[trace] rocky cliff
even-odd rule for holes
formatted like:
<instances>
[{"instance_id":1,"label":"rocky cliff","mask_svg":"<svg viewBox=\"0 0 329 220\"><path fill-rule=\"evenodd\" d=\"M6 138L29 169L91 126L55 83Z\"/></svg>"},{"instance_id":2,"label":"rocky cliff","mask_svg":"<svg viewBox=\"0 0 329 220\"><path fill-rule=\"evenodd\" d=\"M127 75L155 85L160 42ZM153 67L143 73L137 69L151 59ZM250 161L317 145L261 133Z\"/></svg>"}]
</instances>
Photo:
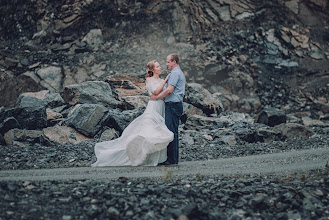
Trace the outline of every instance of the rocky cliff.
<instances>
[{"instance_id":1,"label":"rocky cliff","mask_svg":"<svg viewBox=\"0 0 329 220\"><path fill-rule=\"evenodd\" d=\"M324 0L290 0L270 1L226 0L146 1L121 0L83 1L78 0L64 1L49 0L45 1L27 0L3 1L0 8L1 15L0 38L1 95L0 102L2 106L13 108L19 93L44 89L59 93L65 86L91 80L102 79L106 76L118 73L144 74L147 61L157 58L163 66L167 53L176 52L183 58L181 64L189 82L196 82L206 86L212 93L221 92L225 103L233 110L252 112L265 105L282 107L290 102L306 102L310 99L304 95L309 93L315 99L328 94L328 44L329 40L328 15L328 3Z\"/></svg>"},{"instance_id":2,"label":"rocky cliff","mask_svg":"<svg viewBox=\"0 0 329 220\"><path fill-rule=\"evenodd\" d=\"M174 52L181 56L181 66L190 84L187 89L186 102L192 106L184 116L195 114L206 116L226 110L252 114L258 113L269 108L277 108L289 115L292 121L299 122L307 120L304 124L320 124L328 120L329 68L329 3L324 0L283 0L269 1L229 0L141 1L124 0L108 1L78 0L62 1L48 0L8 1L2 0L0 8L1 17L0 34L0 82L0 107L1 117L7 130L14 127L15 121L7 119L14 116L23 118L35 111L47 113L47 119L42 119L40 129L55 124L59 113L64 118L69 115L68 109L80 104L99 104L104 107L93 106L99 113L99 125L110 124L109 114L116 115L102 107L124 110L136 109L144 105L147 99L143 85L146 63L154 58L165 68L165 59L168 54ZM16 110L33 104L42 106L42 110ZM92 129L88 132L79 130L87 136L92 136L97 132ZM124 124L114 126L119 133L126 122L120 121ZM70 124L68 120L66 125L76 128L81 125ZM36 103L28 97L40 99ZM82 106L80 110L87 109L91 106ZM27 128L34 123L32 119L32 123L22 127Z\"/></svg>"}]
</instances>

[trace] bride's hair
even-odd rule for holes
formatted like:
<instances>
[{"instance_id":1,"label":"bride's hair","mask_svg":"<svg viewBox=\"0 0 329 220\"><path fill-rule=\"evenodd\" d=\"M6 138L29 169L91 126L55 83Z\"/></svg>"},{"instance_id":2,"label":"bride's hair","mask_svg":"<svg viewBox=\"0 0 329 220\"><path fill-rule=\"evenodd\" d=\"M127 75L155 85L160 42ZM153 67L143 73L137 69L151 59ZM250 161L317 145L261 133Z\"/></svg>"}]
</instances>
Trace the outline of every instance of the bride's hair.
<instances>
[{"instance_id":1,"label":"bride's hair","mask_svg":"<svg viewBox=\"0 0 329 220\"><path fill-rule=\"evenodd\" d=\"M146 78L151 77L154 75L153 71L155 67L155 63L158 61L155 60L151 60L153 61L148 62L147 67L147 71Z\"/></svg>"}]
</instances>

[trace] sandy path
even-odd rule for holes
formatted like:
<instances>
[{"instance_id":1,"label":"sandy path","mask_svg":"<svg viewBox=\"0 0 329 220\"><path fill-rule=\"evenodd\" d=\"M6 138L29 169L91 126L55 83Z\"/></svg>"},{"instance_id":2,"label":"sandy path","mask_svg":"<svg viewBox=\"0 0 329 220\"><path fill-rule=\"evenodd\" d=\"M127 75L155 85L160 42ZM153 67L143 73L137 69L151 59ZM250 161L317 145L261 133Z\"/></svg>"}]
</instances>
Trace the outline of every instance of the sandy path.
<instances>
[{"instance_id":1,"label":"sandy path","mask_svg":"<svg viewBox=\"0 0 329 220\"><path fill-rule=\"evenodd\" d=\"M59 180L79 180L88 179L93 180L116 179L119 177L136 178L142 177L147 178L153 178L164 177L168 171L171 176L179 175L179 176L200 174L201 175L219 175L224 174L228 175L260 173L285 173L302 171L306 171L319 168L324 168L326 163L329 159L329 148L321 148L317 149L312 149L279 153L241 157L204 161L182 162L178 166L160 167L101 167L97 168L87 167L69 168L47 169L25 170L6 170L0 171L0 181L6 181L10 180L21 181L36 181Z\"/></svg>"}]
</instances>

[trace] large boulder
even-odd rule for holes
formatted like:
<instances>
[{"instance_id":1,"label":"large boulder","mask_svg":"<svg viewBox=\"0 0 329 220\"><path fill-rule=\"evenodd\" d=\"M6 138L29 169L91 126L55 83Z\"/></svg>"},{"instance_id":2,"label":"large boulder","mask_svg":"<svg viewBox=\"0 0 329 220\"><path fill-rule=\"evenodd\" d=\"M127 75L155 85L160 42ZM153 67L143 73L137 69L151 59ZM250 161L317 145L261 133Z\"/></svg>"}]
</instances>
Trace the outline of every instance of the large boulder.
<instances>
[{"instance_id":1,"label":"large boulder","mask_svg":"<svg viewBox=\"0 0 329 220\"><path fill-rule=\"evenodd\" d=\"M149 103L147 102L151 99L150 98L149 96L141 95L137 95L135 96L126 96L122 98L125 102L130 104L135 107L134 108L144 107Z\"/></svg>"},{"instance_id":2,"label":"large boulder","mask_svg":"<svg viewBox=\"0 0 329 220\"><path fill-rule=\"evenodd\" d=\"M187 120L189 117L193 117L193 115L199 115L203 116L204 114L202 110L193 106L194 105L189 104L184 102L183 105L183 113L181 117L180 118L181 122L185 124Z\"/></svg>"},{"instance_id":3,"label":"large boulder","mask_svg":"<svg viewBox=\"0 0 329 220\"><path fill-rule=\"evenodd\" d=\"M31 106L32 104L39 105L43 105L47 107L52 108L60 106L65 105L65 102L59 93L52 93L48 90L41 90L43 91L35 92L29 92L20 94L16 102L16 106L20 107Z\"/></svg>"},{"instance_id":4,"label":"large boulder","mask_svg":"<svg viewBox=\"0 0 329 220\"><path fill-rule=\"evenodd\" d=\"M281 132L283 138L285 139L289 139L299 137L305 138L314 135L312 134L316 134L312 130L302 125L295 123L285 123L287 124L282 124L274 126L274 130Z\"/></svg>"},{"instance_id":5,"label":"large boulder","mask_svg":"<svg viewBox=\"0 0 329 220\"><path fill-rule=\"evenodd\" d=\"M39 83L40 81L37 76L33 73L31 72L27 72L22 74L18 76L8 71L6 72L1 72L0 77L0 104L1 106L10 107L14 107L18 96L23 92L38 91L44 89Z\"/></svg>"},{"instance_id":6,"label":"large boulder","mask_svg":"<svg viewBox=\"0 0 329 220\"><path fill-rule=\"evenodd\" d=\"M18 126L16 127L22 129L36 130L41 129L47 126L47 120L46 107L42 105L35 105L37 106L29 105L31 106L20 107L16 108L8 109L1 113L0 114L0 123L2 123L7 119L13 117L17 122L14 123Z\"/></svg>"},{"instance_id":7,"label":"large boulder","mask_svg":"<svg viewBox=\"0 0 329 220\"><path fill-rule=\"evenodd\" d=\"M57 144L61 144L63 145L68 143L77 144L83 141L91 139L79 133L74 129L70 127L64 126L53 126L55 127L50 127L43 129L44 137L51 142Z\"/></svg>"},{"instance_id":8,"label":"large boulder","mask_svg":"<svg viewBox=\"0 0 329 220\"><path fill-rule=\"evenodd\" d=\"M108 110L103 106L98 104L82 104L77 107L68 118L64 121L64 125L66 125L74 128L79 132L84 135L88 137L92 137L96 134L98 133L101 128L102 124L101 121L104 116Z\"/></svg>"},{"instance_id":9,"label":"large boulder","mask_svg":"<svg viewBox=\"0 0 329 220\"><path fill-rule=\"evenodd\" d=\"M7 145L11 145L12 144L16 141L20 142L35 143L49 144L49 142L45 139L42 131L40 130L33 130L19 129L15 128L10 130L4 134L4 139Z\"/></svg>"},{"instance_id":10,"label":"large boulder","mask_svg":"<svg viewBox=\"0 0 329 220\"><path fill-rule=\"evenodd\" d=\"M279 124L286 123L287 119L285 112L281 110L276 108L268 107L261 111L256 117L255 122L265 124L272 127Z\"/></svg>"},{"instance_id":11,"label":"large boulder","mask_svg":"<svg viewBox=\"0 0 329 220\"><path fill-rule=\"evenodd\" d=\"M192 115L188 117L184 125L184 129L191 130L197 130L208 129L212 129L220 127L223 127L223 125L221 121L217 118L212 117L208 117L199 115Z\"/></svg>"},{"instance_id":12,"label":"large boulder","mask_svg":"<svg viewBox=\"0 0 329 220\"><path fill-rule=\"evenodd\" d=\"M121 135L124 129L135 119L143 113L145 108L141 107L140 108L133 110L119 111L121 110L115 109L109 109L105 116L103 118L101 123L102 127L106 127L113 128Z\"/></svg>"},{"instance_id":13,"label":"large boulder","mask_svg":"<svg viewBox=\"0 0 329 220\"><path fill-rule=\"evenodd\" d=\"M252 124L253 122L253 121L252 117L248 114L236 112L225 112L225 116L224 114L220 116L220 120L226 127L230 127L238 123L245 122L243 123Z\"/></svg>"},{"instance_id":14,"label":"large boulder","mask_svg":"<svg viewBox=\"0 0 329 220\"><path fill-rule=\"evenodd\" d=\"M17 102L16 103L16 107L24 108L28 107L27 108L34 105L37 106L42 106L46 107L46 102L45 102L42 100L35 97L30 96L26 96L20 95L18 98Z\"/></svg>"},{"instance_id":15,"label":"large boulder","mask_svg":"<svg viewBox=\"0 0 329 220\"><path fill-rule=\"evenodd\" d=\"M275 130L268 126L260 124L251 124L244 122L239 122L235 124L234 124L230 130L230 132L237 136L240 140L251 143L262 142L270 142L275 140L279 141L281 138L281 133Z\"/></svg>"},{"instance_id":16,"label":"large boulder","mask_svg":"<svg viewBox=\"0 0 329 220\"><path fill-rule=\"evenodd\" d=\"M47 67L45 67L38 70L37 73L38 77L42 80L40 80L40 85L46 88L52 92L57 92L61 90L62 89L62 85L61 84L63 76L62 72L61 67L51 66Z\"/></svg>"},{"instance_id":17,"label":"large boulder","mask_svg":"<svg viewBox=\"0 0 329 220\"><path fill-rule=\"evenodd\" d=\"M122 104L121 102L117 100L112 92L112 90L108 83L101 81L89 81L77 84L66 86L61 94L64 100L71 105L82 104L100 104L104 106L109 107L115 108Z\"/></svg>"},{"instance_id":18,"label":"large boulder","mask_svg":"<svg viewBox=\"0 0 329 220\"><path fill-rule=\"evenodd\" d=\"M4 134L8 131L14 128L18 128L20 126L16 119L13 117L9 117L7 118L1 123L0 124L0 134Z\"/></svg>"},{"instance_id":19,"label":"large boulder","mask_svg":"<svg viewBox=\"0 0 329 220\"><path fill-rule=\"evenodd\" d=\"M106 82L110 84L111 88L113 88L118 95L121 98L129 96L135 96L142 95L149 96L149 95L145 87L145 79L143 75L143 78L135 74L115 74L108 77L107 76Z\"/></svg>"},{"instance_id":20,"label":"large boulder","mask_svg":"<svg viewBox=\"0 0 329 220\"><path fill-rule=\"evenodd\" d=\"M218 114L223 111L221 107L222 105L219 99L214 97L213 96L209 91L202 87L202 85L197 83L188 83L186 87L185 100L187 103L191 104L196 107L201 109L206 115L210 115L215 113Z\"/></svg>"},{"instance_id":21,"label":"large boulder","mask_svg":"<svg viewBox=\"0 0 329 220\"><path fill-rule=\"evenodd\" d=\"M219 94L222 100L223 106L226 110L236 111L249 113L257 111L261 105L260 99L254 91L255 85L253 78L249 75L245 73L238 71L228 72L228 78L222 81L216 86L211 89L215 92L214 95Z\"/></svg>"}]
</instances>

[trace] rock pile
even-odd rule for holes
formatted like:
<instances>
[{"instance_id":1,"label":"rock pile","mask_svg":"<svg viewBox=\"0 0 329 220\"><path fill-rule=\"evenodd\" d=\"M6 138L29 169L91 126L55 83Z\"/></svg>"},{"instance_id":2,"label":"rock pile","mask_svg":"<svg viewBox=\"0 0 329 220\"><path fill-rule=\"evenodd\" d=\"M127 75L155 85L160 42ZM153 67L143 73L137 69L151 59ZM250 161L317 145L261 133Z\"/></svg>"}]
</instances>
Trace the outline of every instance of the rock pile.
<instances>
[{"instance_id":1,"label":"rock pile","mask_svg":"<svg viewBox=\"0 0 329 220\"><path fill-rule=\"evenodd\" d=\"M61 94L44 90L34 93L23 93L19 97L15 108L0 108L0 140L2 145L2 169L21 169L78 166L89 166L95 159L93 148L95 143L104 140L109 140L119 137L126 126L143 112L149 99L145 86L145 78L127 75L120 75L121 79L114 75L103 81L89 81L79 84L67 86ZM276 152L285 150L327 146L328 124L327 120L315 120L307 117L303 114L289 114L282 110L274 108L266 108L255 115L251 114L228 111L224 110L220 94L212 94L198 83L188 83L184 103L184 111L179 129L180 135L180 157L182 161L217 159L222 157L226 157ZM299 145L295 145L297 137Z\"/></svg>"}]
</instances>

